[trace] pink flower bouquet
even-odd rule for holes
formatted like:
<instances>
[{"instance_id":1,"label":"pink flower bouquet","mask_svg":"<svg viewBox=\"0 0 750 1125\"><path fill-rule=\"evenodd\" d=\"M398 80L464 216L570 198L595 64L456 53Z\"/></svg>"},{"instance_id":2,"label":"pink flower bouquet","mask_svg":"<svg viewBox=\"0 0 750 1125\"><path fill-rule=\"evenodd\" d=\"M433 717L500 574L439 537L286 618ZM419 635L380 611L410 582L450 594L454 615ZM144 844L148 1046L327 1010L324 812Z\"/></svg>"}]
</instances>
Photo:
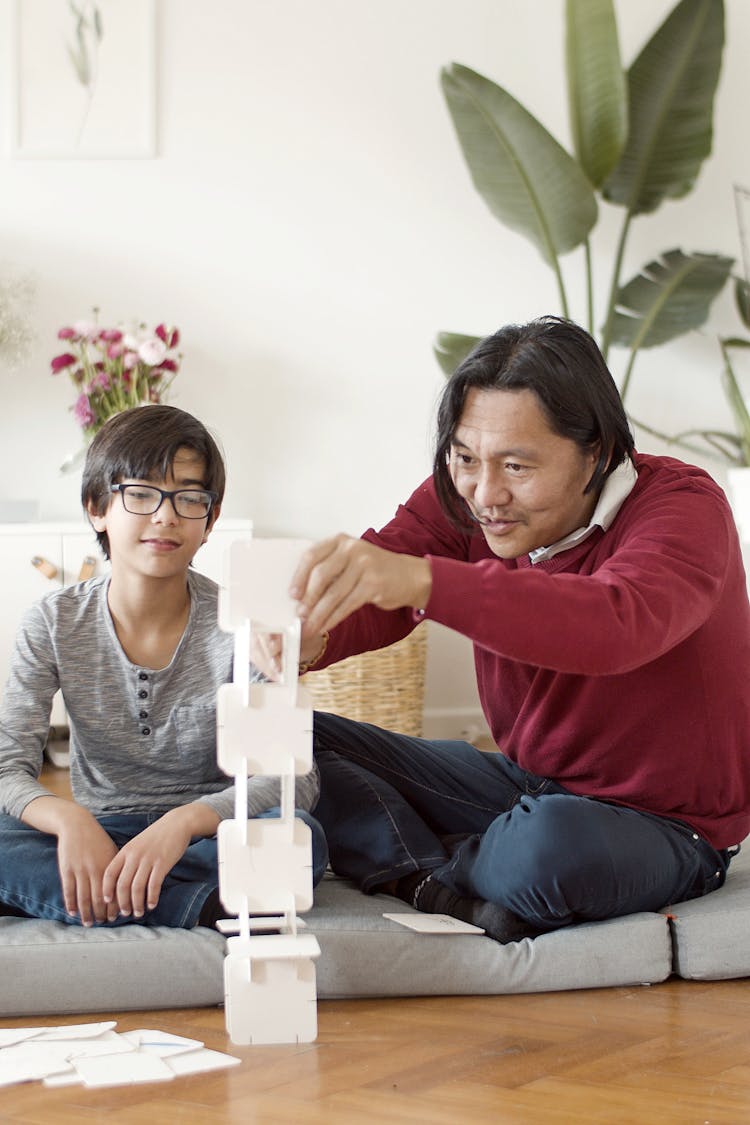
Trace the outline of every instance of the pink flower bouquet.
<instances>
[{"instance_id":1,"label":"pink flower bouquet","mask_svg":"<svg viewBox=\"0 0 750 1125\"><path fill-rule=\"evenodd\" d=\"M79 394L71 409L86 438L91 438L109 417L133 406L161 402L178 371L181 355L176 349L179 343L179 330L160 323L152 332L143 324L131 332L121 328L100 328L95 322L80 321L59 330L58 338L64 341L69 350L54 357L51 362L52 375L67 372Z\"/></svg>"}]
</instances>

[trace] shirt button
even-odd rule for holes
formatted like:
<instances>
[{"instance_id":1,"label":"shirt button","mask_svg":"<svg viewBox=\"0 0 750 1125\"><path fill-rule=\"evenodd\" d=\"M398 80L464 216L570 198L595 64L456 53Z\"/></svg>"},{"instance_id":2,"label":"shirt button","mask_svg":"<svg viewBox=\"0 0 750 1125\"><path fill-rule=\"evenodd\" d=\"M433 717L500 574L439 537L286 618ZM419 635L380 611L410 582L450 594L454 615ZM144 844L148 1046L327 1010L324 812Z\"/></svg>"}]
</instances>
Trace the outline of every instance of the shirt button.
<instances>
[{"instance_id":1,"label":"shirt button","mask_svg":"<svg viewBox=\"0 0 750 1125\"><path fill-rule=\"evenodd\" d=\"M140 672L138 676L138 677L140 681L144 681L148 680L148 676L149 675L144 672Z\"/></svg>"},{"instance_id":2,"label":"shirt button","mask_svg":"<svg viewBox=\"0 0 750 1125\"><path fill-rule=\"evenodd\" d=\"M141 731L142 735L146 736L150 734L152 730L148 727L143 727Z\"/></svg>"},{"instance_id":3,"label":"shirt button","mask_svg":"<svg viewBox=\"0 0 750 1125\"><path fill-rule=\"evenodd\" d=\"M144 699L148 698L148 691L146 690L140 690L138 693L138 698L140 699Z\"/></svg>"},{"instance_id":4,"label":"shirt button","mask_svg":"<svg viewBox=\"0 0 750 1125\"><path fill-rule=\"evenodd\" d=\"M139 717L140 719L144 719L148 718L148 712L145 710L141 710L139 713Z\"/></svg>"},{"instance_id":5,"label":"shirt button","mask_svg":"<svg viewBox=\"0 0 750 1125\"><path fill-rule=\"evenodd\" d=\"M696 840L700 839L699 838L698 834L696 834L694 833L692 838Z\"/></svg>"}]
</instances>

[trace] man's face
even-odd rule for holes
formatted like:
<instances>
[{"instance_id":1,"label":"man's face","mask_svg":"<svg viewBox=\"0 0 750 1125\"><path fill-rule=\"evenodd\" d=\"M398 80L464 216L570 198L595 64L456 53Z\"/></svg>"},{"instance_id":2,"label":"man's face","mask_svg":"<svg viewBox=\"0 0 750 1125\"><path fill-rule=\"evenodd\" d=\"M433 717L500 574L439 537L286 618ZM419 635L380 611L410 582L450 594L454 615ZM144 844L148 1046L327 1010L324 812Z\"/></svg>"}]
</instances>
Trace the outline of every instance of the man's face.
<instances>
[{"instance_id":1,"label":"man's face","mask_svg":"<svg viewBox=\"0 0 750 1125\"><path fill-rule=\"evenodd\" d=\"M537 396L530 390L511 391L470 389L450 449L450 474L456 489L478 521L491 551L500 558L515 558L551 544L588 523L596 505L597 495L583 495L598 458L598 451L584 452L571 440L555 433L549 426Z\"/></svg>"}]
</instances>

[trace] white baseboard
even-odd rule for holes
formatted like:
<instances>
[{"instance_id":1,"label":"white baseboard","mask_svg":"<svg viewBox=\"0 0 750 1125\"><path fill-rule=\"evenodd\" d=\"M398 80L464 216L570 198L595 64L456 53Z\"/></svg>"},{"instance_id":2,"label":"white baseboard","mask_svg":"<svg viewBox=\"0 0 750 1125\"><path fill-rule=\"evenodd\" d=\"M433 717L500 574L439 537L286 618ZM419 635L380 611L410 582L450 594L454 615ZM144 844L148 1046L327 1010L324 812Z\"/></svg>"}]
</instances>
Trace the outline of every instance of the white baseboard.
<instances>
[{"instance_id":1,"label":"white baseboard","mask_svg":"<svg viewBox=\"0 0 750 1125\"><path fill-rule=\"evenodd\" d=\"M474 743L477 738L492 739L481 708L469 707L462 708L458 707L450 708L426 707L424 714L424 737L430 739L458 739Z\"/></svg>"}]
</instances>

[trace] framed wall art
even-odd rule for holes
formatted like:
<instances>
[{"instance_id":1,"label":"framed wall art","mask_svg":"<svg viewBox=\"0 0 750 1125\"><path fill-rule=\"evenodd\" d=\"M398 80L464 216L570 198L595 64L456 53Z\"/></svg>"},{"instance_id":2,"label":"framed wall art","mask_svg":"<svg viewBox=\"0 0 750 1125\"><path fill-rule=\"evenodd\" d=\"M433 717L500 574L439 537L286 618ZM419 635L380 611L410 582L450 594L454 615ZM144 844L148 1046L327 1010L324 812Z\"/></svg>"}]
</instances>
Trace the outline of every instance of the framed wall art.
<instances>
[{"instance_id":1,"label":"framed wall art","mask_svg":"<svg viewBox=\"0 0 750 1125\"><path fill-rule=\"evenodd\" d=\"M14 0L11 155L22 158L146 158L156 155L156 57L155 0Z\"/></svg>"}]
</instances>

